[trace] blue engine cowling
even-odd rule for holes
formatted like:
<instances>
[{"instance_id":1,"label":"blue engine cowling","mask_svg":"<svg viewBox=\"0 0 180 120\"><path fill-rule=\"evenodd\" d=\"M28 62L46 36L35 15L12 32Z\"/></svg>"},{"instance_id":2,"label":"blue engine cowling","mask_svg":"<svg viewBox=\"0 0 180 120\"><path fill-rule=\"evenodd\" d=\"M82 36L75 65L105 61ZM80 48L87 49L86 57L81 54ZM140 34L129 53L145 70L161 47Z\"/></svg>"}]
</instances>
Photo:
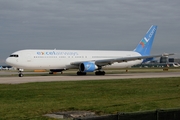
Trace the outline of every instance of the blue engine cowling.
<instances>
[{"instance_id":1,"label":"blue engine cowling","mask_svg":"<svg viewBox=\"0 0 180 120\"><path fill-rule=\"evenodd\" d=\"M80 72L94 72L98 67L92 62L84 62L80 64L79 69Z\"/></svg>"}]
</instances>

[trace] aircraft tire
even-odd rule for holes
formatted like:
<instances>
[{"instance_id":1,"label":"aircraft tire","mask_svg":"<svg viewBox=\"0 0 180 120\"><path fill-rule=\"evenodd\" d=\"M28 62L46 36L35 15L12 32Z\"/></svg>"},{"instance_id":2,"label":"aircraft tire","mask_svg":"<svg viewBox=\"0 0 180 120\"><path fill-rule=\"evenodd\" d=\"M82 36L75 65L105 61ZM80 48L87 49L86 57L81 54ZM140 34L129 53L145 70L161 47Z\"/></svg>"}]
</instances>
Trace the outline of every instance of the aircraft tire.
<instances>
[{"instance_id":1,"label":"aircraft tire","mask_svg":"<svg viewBox=\"0 0 180 120\"><path fill-rule=\"evenodd\" d=\"M20 72L19 77L23 77L23 74L21 73Z\"/></svg>"},{"instance_id":2,"label":"aircraft tire","mask_svg":"<svg viewBox=\"0 0 180 120\"><path fill-rule=\"evenodd\" d=\"M77 75L86 75L86 72L79 72L78 70Z\"/></svg>"},{"instance_id":3,"label":"aircraft tire","mask_svg":"<svg viewBox=\"0 0 180 120\"><path fill-rule=\"evenodd\" d=\"M105 75L105 72L103 71L97 71L96 70L95 75Z\"/></svg>"}]
</instances>

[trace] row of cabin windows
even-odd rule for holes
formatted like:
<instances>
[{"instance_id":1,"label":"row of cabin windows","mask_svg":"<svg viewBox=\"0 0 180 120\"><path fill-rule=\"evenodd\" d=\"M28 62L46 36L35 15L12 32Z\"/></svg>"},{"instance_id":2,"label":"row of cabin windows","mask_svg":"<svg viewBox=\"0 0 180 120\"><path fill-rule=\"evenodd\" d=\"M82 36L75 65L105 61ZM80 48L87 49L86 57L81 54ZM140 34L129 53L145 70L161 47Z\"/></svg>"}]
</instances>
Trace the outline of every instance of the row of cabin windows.
<instances>
[{"instance_id":1,"label":"row of cabin windows","mask_svg":"<svg viewBox=\"0 0 180 120\"><path fill-rule=\"evenodd\" d=\"M34 56L34 58L87 58L87 56L58 56L60 57L56 56Z\"/></svg>"},{"instance_id":2,"label":"row of cabin windows","mask_svg":"<svg viewBox=\"0 0 180 120\"><path fill-rule=\"evenodd\" d=\"M69 57L65 56L59 56L59 58L67 58L65 57L70 58L87 58L87 56L67 56ZM118 58L115 56L92 56L92 58ZM57 56L34 56L34 58L57 58ZM16 54L13 54L8 57L20 57Z\"/></svg>"}]
</instances>

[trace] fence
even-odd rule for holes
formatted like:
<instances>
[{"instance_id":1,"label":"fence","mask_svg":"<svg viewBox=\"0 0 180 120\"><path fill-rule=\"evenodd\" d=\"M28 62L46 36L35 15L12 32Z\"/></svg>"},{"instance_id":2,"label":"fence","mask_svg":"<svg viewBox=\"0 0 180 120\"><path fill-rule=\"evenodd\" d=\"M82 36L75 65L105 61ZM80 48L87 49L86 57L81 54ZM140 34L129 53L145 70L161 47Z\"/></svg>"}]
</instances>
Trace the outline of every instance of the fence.
<instances>
[{"instance_id":1,"label":"fence","mask_svg":"<svg viewBox=\"0 0 180 120\"><path fill-rule=\"evenodd\" d=\"M76 118L73 120L180 120L180 109L164 109L166 110L160 109L158 109L154 111L135 112L129 112L131 113L120 112L115 115L98 116L90 117L80 118Z\"/></svg>"},{"instance_id":2,"label":"fence","mask_svg":"<svg viewBox=\"0 0 180 120\"><path fill-rule=\"evenodd\" d=\"M180 120L180 109L169 109L163 110L159 109L155 111L136 112L132 113L118 113L118 120Z\"/></svg>"}]
</instances>

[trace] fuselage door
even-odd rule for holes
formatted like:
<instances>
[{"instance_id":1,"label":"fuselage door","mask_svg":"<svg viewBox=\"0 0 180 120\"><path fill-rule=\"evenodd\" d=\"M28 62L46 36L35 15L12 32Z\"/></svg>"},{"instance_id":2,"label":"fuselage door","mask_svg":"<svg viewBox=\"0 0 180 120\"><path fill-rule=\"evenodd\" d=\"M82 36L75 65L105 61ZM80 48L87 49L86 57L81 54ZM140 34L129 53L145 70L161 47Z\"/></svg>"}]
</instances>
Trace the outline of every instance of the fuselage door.
<instances>
[{"instance_id":1,"label":"fuselage door","mask_svg":"<svg viewBox=\"0 0 180 120\"><path fill-rule=\"evenodd\" d=\"M32 56L29 52L27 55L27 62L32 62Z\"/></svg>"}]
</instances>

